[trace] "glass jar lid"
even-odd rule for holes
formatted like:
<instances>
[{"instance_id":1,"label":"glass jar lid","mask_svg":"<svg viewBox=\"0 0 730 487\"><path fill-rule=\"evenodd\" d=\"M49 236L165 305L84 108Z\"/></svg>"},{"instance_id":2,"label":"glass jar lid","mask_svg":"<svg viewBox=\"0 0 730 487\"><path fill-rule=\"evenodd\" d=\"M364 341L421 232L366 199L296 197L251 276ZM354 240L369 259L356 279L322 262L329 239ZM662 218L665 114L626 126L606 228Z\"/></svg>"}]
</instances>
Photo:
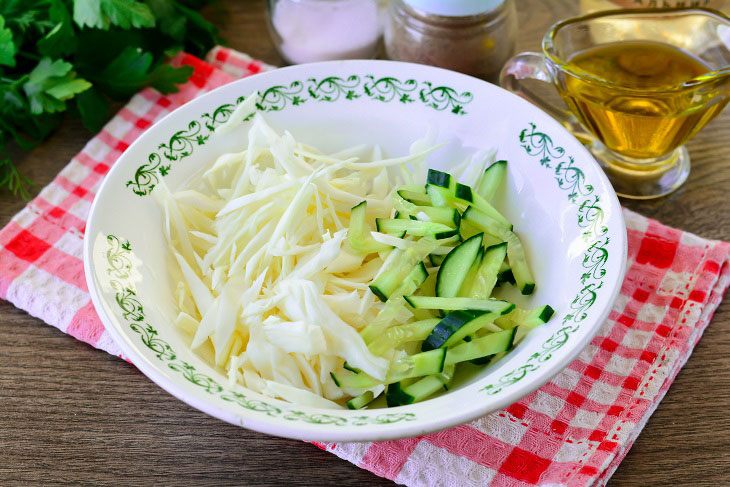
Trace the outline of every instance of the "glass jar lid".
<instances>
[{"instance_id":1,"label":"glass jar lid","mask_svg":"<svg viewBox=\"0 0 730 487\"><path fill-rule=\"evenodd\" d=\"M408 5L429 14L443 16L469 16L483 14L494 10L506 1L504 0L402 0Z\"/></svg>"}]
</instances>

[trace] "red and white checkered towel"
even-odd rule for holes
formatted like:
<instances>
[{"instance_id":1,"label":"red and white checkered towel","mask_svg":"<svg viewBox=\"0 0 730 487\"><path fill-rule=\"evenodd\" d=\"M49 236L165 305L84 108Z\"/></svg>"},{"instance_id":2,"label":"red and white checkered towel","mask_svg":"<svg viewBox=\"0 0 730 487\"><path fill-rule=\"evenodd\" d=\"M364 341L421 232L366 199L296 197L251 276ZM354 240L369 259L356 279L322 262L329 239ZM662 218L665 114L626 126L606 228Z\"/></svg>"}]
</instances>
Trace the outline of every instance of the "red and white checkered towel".
<instances>
[{"instance_id":1,"label":"red and white checkered towel","mask_svg":"<svg viewBox=\"0 0 730 487\"><path fill-rule=\"evenodd\" d=\"M613 311L593 341L570 366L545 386L504 410L460 427L416 438L374 443L317 444L321 447L376 474L410 486L563 486L602 486L613 473L691 353L730 284L730 244L702 239L625 210L629 248L629 269ZM272 68L235 51L216 47L205 62L183 53L170 62L194 66L193 78L175 95L163 96L148 88L137 94L31 203L0 231L0 296L57 328L100 349L119 355L120 351L104 329L91 304L83 272L82 241L88 210L102 178L119 156L146 128L188 100L234 79Z\"/></svg>"}]
</instances>

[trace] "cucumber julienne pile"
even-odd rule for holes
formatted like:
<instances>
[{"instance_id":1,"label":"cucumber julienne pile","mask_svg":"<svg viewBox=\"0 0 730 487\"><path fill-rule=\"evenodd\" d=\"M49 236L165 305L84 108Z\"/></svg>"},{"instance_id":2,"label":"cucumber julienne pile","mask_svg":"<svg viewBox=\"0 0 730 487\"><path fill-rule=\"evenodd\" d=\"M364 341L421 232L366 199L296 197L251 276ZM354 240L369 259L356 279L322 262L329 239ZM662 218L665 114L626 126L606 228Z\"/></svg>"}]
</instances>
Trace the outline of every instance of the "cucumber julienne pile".
<instances>
[{"instance_id":1,"label":"cucumber julienne pile","mask_svg":"<svg viewBox=\"0 0 730 487\"><path fill-rule=\"evenodd\" d=\"M517 344L534 327L547 322L553 314L553 309L546 305L528 311L517 308L514 304L491 297L494 287L506 282L516 285L522 294L531 294L536 287L520 240L513 231L513 225L489 203L505 177L507 161L498 161L487 168L474 189L458 182L450 174L430 169L426 185L404 185L393 193L395 213L393 218L375 218L377 233L372 233L368 226L366 201L352 208L348 236L348 244L355 253L366 254L390 252L380 274L368 286L379 299L396 307L406 302L418 321L389 327L387 320L375 320L359 332L371 351L377 355L403 347L415 352L392 362L384 381L375 379L364 372L345 364L342 371L331 374L337 385L348 390L387 386L386 398L388 406L399 406L423 400L449 386L459 363L487 364L499 358ZM421 260L417 246L399 245L399 241L408 236L439 244L428 256L429 266ZM372 389L346 402L351 409L363 408L377 397Z\"/></svg>"}]
</instances>

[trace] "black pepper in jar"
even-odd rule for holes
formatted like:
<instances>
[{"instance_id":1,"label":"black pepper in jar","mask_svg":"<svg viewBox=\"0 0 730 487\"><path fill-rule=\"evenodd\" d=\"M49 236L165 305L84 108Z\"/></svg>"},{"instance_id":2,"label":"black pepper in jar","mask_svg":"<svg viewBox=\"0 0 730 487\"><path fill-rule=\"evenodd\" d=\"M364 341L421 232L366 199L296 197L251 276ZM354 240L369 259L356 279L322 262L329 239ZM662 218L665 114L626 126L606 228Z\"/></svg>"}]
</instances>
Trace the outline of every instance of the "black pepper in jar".
<instances>
[{"instance_id":1,"label":"black pepper in jar","mask_svg":"<svg viewBox=\"0 0 730 487\"><path fill-rule=\"evenodd\" d=\"M390 59L432 65L464 73L489 81L496 82L503 64L514 54L517 23L513 0L392 0L384 31L386 54Z\"/></svg>"}]
</instances>

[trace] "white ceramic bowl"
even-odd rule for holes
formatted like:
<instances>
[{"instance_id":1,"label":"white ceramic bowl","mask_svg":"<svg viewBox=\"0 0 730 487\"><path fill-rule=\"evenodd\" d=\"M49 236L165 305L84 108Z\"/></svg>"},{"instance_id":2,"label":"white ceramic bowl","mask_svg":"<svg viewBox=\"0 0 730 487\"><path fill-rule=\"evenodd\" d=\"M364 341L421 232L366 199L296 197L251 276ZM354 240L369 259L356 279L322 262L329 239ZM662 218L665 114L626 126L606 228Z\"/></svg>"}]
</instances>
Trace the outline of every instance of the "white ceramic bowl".
<instances>
[{"instance_id":1,"label":"white ceramic bowl","mask_svg":"<svg viewBox=\"0 0 730 487\"><path fill-rule=\"evenodd\" d=\"M86 274L94 305L107 329L139 369L169 393L217 418L265 433L306 440L327 441L385 440L419 435L464 423L513 403L538 388L570 363L594 336L620 290L626 259L626 232L619 203L606 177L589 153L560 124L529 103L493 85L450 71L419 65L382 61L338 61L284 68L234 82L186 104L149 129L125 151L106 178L94 202L87 227L84 252ZM151 192L162 177L172 189L221 154L245 147L242 137L213 134L213 129L229 118L237 100L256 90L260 93L259 105L269 123L278 130L288 129L300 141L333 151L361 143L378 143L391 155L406 154L410 143L424 134L429 123L438 126L440 140L449 144L430 155L431 166L445 170L476 149L497 147L497 158L509 160L507 188L498 194L496 203L522 236L538 287L525 305L552 304L557 313L546 326L536 329L505 358L437 398L398 408L349 411L302 407L266 397L241 387L229 388L226 376L189 351L188 339L171 324L175 314L168 268L170 262L162 230L162 214Z\"/></svg>"}]
</instances>

